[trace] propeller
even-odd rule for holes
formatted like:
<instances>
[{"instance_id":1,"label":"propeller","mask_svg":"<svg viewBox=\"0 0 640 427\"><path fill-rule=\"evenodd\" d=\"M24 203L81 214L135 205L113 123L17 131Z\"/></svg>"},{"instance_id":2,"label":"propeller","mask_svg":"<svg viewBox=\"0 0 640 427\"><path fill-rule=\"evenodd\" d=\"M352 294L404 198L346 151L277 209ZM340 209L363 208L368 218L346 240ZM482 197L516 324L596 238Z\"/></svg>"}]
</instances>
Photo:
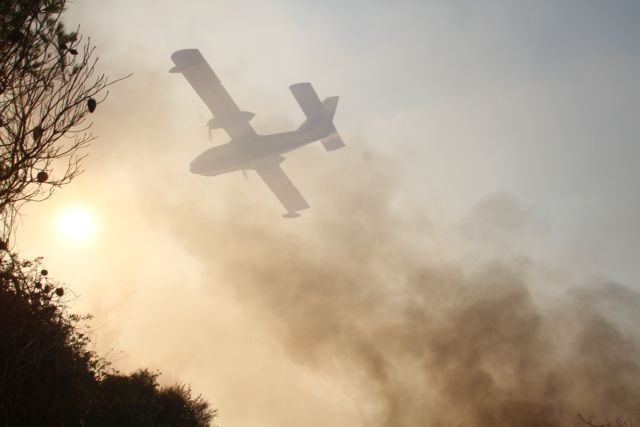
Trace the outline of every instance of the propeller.
<instances>
[{"instance_id":1,"label":"propeller","mask_svg":"<svg viewBox=\"0 0 640 427\"><path fill-rule=\"evenodd\" d=\"M204 115L200 110L198 113L199 117L203 120L207 120L207 125L206 123L208 138L209 142L214 142L213 139L213 135L211 125L211 119L206 119Z\"/></svg>"}]
</instances>

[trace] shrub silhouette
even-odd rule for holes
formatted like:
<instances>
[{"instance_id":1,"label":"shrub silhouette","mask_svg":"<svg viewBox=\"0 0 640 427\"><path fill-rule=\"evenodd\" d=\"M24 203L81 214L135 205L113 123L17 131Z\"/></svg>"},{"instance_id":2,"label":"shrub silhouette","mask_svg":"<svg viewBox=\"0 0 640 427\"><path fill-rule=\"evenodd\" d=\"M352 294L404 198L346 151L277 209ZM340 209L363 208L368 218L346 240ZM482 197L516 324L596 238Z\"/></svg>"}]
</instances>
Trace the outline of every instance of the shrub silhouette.
<instances>
[{"instance_id":1,"label":"shrub silhouette","mask_svg":"<svg viewBox=\"0 0 640 427\"><path fill-rule=\"evenodd\" d=\"M197 427L208 426L215 413L201 397L193 397L189 388L183 385L160 387L157 381L158 374L143 369L127 376L112 370L108 363L89 348L90 340L83 325L88 316L69 314L62 292L56 292L63 287L39 272L41 260L21 261L14 255L5 255L0 271L0 364L0 425L11 426L161 426L174 426Z\"/></svg>"}]
</instances>

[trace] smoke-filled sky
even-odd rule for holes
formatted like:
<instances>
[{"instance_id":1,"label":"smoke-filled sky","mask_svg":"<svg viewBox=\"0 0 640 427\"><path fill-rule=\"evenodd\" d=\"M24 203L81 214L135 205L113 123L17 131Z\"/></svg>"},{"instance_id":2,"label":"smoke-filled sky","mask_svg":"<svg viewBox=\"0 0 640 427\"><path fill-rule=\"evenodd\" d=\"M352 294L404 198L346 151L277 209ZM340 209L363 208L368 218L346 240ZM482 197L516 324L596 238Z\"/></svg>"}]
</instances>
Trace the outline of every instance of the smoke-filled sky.
<instances>
[{"instance_id":1,"label":"smoke-filled sky","mask_svg":"<svg viewBox=\"0 0 640 427\"><path fill-rule=\"evenodd\" d=\"M26 211L18 238L23 255L45 255L50 272L76 292L75 310L92 313L96 347L124 371L143 366L162 370L164 382L186 381L220 410L220 426L419 426L568 425L579 412L603 417L640 416L640 329L640 234L639 149L640 121L640 5L632 1L503 2L239 1L78 1L69 5L67 19L96 45L100 69L113 79L135 73L115 86L93 116L96 139L85 163L86 173L46 202ZM209 178L188 174L189 161L210 146L205 125L211 114L182 76L168 73L172 51L198 47L242 110L256 113L252 123L259 133L281 132L297 127L304 117L287 86L310 80L321 98L340 95L335 124L348 147L329 153L316 143L289 154L282 166L312 206L294 221L281 219L282 207L254 172ZM60 236L56 224L59 211L74 205L93 212L99 227L92 240L77 245ZM229 140L223 131L213 132L214 145Z\"/></svg>"}]
</instances>

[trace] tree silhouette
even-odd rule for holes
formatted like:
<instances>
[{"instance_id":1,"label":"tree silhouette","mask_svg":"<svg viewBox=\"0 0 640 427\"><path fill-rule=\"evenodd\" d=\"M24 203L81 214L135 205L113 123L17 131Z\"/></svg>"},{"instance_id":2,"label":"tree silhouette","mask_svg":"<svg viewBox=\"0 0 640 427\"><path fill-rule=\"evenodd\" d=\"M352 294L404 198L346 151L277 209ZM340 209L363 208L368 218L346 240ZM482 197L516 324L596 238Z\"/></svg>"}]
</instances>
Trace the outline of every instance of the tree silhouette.
<instances>
[{"instance_id":1,"label":"tree silhouette","mask_svg":"<svg viewBox=\"0 0 640 427\"><path fill-rule=\"evenodd\" d=\"M87 350L88 338L77 325L83 318L79 316L67 314L63 289L60 285L47 278L40 266L40 260L22 262L14 256L4 256L0 271L0 370L0 419L7 425L47 425L51 419L59 420L60 425L71 425L81 417L84 407L88 405L90 396L87 391L93 388L106 366L93 352Z\"/></svg>"},{"instance_id":2,"label":"tree silhouette","mask_svg":"<svg viewBox=\"0 0 640 427\"><path fill-rule=\"evenodd\" d=\"M0 238L6 245L19 209L24 203L48 198L55 189L69 182L81 172L82 151L94 137L89 131L91 125L86 118L106 96L105 88L111 84L104 75L95 73L96 58L89 40L84 41L77 31L68 31L61 20L66 0L3 0L0 4L0 213L2 220Z\"/></svg>"}]
</instances>

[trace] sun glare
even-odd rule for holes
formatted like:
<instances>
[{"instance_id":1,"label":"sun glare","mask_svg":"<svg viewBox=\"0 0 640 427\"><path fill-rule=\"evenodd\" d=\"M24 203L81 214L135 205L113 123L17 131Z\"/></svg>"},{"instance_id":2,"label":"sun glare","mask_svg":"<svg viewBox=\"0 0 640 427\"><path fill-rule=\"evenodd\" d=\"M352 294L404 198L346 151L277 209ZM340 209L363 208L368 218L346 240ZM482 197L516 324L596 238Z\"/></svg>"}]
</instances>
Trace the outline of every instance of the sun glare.
<instances>
[{"instance_id":1,"label":"sun glare","mask_svg":"<svg viewBox=\"0 0 640 427\"><path fill-rule=\"evenodd\" d=\"M83 243L88 241L95 235L96 229L96 222L93 214L87 209L76 207L64 209L60 214L58 220L58 230L62 237L71 242L76 243Z\"/></svg>"}]
</instances>

